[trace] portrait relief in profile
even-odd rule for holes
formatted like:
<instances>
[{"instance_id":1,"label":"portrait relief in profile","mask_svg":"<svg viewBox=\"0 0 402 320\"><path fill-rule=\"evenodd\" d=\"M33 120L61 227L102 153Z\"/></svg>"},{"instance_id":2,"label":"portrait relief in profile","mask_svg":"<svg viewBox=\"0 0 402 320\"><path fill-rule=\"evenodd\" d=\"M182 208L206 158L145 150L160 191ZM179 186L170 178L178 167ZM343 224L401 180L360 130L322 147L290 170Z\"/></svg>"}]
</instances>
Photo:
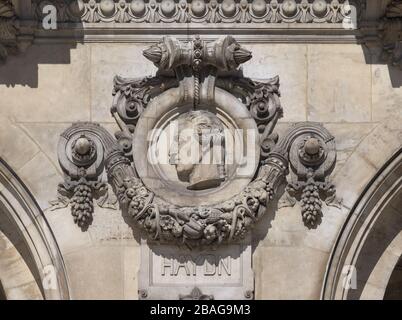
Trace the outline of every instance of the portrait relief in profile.
<instances>
[{"instance_id":1,"label":"portrait relief in profile","mask_svg":"<svg viewBox=\"0 0 402 320\"><path fill-rule=\"evenodd\" d=\"M224 182L226 177L225 168L225 141L224 126L216 115L211 112L204 110L197 110L185 113L179 116L176 120L176 130L174 136L173 142L170 147L169 153L170 163L175 165L177 176L180 181L188 183L187 190L203 190L218 187Z\"/></svg>"}]
</instances>

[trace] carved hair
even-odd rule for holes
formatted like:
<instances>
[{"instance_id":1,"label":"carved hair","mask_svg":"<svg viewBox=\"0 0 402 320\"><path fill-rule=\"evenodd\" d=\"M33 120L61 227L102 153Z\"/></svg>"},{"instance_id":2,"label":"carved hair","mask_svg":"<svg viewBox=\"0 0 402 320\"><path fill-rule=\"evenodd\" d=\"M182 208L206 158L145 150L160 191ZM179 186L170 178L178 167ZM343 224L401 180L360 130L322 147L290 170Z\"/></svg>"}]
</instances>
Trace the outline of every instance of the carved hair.
<instances>
[{"instance_id":1,"label":"carved hair","mask_svg":"<svg viewBox=\"0 0 402 320\"><path fill-rule=\"evenodd\" d=\"M213 113L203 110L199 110L195 111L191 111L182 115L178 117L179 128L188 123L192 123L194 127L196 133L200 136L204 136L207 134L215 135L213 137L224 138L224 128L222 124L218 118Z\"/></svg>"},{"instance_id":2,"label":"carved hair","mask_svg":"<svg viewBox=\"0 0 402 320\"><path fill-rule=\"evenodd\" d=\"M224 126L216 115L211 112L204 110L194 110L181 115L177 118L178 124L178 131L176 134L175 139L178 139L179 132L184 128L188 127L190 123L197 136L197 140L200 144L213 142L214 147L216 143L220 143L223 148L222 163L218 165L221 177L225 177L225 166L224 143L225 139L224 130Z\"/></svg>"}]
</instances>

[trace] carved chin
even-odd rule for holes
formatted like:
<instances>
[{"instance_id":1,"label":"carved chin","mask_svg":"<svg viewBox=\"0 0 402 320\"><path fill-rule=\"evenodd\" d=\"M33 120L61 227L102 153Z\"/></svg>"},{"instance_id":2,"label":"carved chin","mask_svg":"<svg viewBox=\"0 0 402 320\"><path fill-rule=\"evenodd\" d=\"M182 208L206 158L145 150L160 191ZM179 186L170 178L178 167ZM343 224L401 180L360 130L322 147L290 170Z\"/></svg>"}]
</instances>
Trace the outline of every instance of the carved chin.
<instances>
[{"instance_id":1,"label":"carved chin","mask_svg":"<svg viewBox=\"0 0 402 320\"><path fill-rule=\"evenodd\" d=\"M192 164L177 164L176 167L177 175L179 180L183 182L189 182L190 176L194 169L194 165Z\"/></svg>"}]
</instances>

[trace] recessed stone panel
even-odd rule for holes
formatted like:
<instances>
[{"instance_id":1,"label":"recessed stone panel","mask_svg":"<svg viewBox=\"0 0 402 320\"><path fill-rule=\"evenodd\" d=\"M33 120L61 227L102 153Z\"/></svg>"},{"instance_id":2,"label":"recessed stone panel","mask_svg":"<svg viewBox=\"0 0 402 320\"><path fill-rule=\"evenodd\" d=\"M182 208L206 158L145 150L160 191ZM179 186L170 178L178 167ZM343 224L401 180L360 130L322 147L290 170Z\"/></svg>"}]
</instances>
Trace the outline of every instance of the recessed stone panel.
<instances>
[{"instance_id":1,"label":"recessed stone panel","mask_svg":"<svg viewBox=\"0 0 402 320\"><path fill-rule=\"evenodd\" d=\"M249 299L253 297L253 273L251 267L251 246L246 244L232 244L221 247L215 250L206 249L202 250L190 250L172 245L162 245L148 244L144 242L141 246L141 264L139 278L139 299L190 299L198 289L205 297L201 300L224 299Z\"/></svg>"}]
</instances>

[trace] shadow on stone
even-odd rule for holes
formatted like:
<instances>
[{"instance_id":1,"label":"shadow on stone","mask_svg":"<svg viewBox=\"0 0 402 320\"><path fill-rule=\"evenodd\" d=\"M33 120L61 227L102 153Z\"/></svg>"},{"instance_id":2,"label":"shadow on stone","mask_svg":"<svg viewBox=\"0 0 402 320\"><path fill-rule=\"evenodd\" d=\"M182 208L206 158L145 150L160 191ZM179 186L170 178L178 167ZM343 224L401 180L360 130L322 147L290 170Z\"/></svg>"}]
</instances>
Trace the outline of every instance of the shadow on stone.
<instances>
[{"instance_id":1,"label":"shadow on stone","mask_svg":"<svg viewBox=\"0 0 402 320\"><path fill-rule=\"evenodd\" d=\"M34 44L23 53L21 53L15 56L9 56L6 63L4 65L0 65L0 85L5 85L8 87L13 87L17 85L27 86L33 88L37 88L39 83L39 69L41 64L71 64L70 51L76 47L76 44Z\"/></svg>"},{"instance_id":2,"label":"shadow on stone","mask_svg":"<svg viewBox=\"0 0 402 320\"><path fill-rule=\"evenodd\" d=\"M402 67L399 67L388 64L384 61L383 62L381 58L382 52L382 48L380 47L368 48L367 46L363 45L362 44L362 48L364 55L366 63L370 65L387 65L390 79L392 86L392 88L398 88L402 87Z\"/></svg>"},{"instance_id":3,"label":"shadow on stone","mask_svg":"<svg viewBox=\"0 0 402 320\"><path fill-rule=\"evenodd\" d=\"M276 196L270 201L266 209L265 214L261 218L252 231L252 252L254 253L260 242L267 238L267 235L272 226L272 221L274 220L277 213L279 209L279 204L278 206L279 201L284 193L286 185L282 184L278 189Z\"/></svg>"}]
</instances>

